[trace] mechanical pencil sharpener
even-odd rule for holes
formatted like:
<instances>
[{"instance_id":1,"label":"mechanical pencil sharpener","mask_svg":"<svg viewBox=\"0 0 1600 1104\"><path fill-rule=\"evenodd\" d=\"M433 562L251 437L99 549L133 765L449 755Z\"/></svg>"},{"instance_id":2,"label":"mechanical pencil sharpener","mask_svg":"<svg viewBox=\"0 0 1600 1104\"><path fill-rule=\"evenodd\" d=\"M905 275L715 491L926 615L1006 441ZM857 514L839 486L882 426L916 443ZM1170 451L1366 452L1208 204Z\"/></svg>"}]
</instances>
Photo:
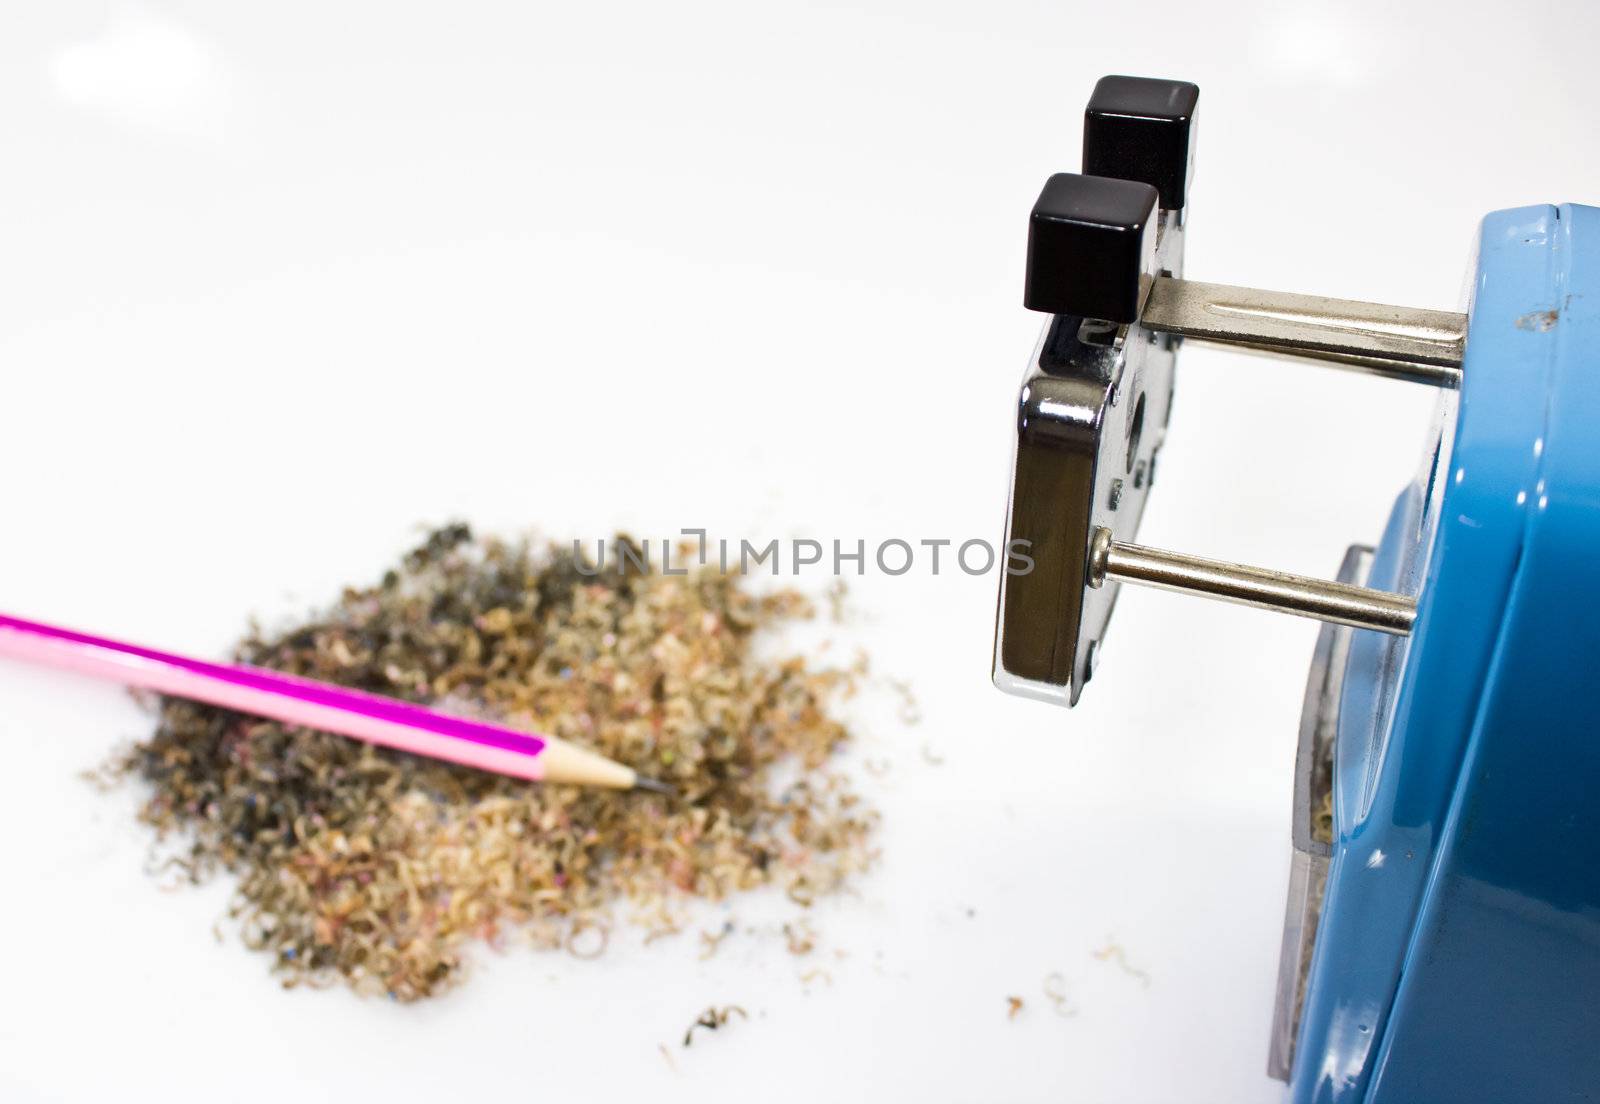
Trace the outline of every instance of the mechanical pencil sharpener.
<instances>
[{"instance_id":1,"label":"mechanical pencil sharpener","mask_svg":"<svg viewBox=\"0 0 1600 1104\"><path fill-rule=\"evenodd\" d=\"M994 659L995 684L1013 694L1073 705L1094 673L1121 583L1206 595L1324 621L1308 680L1294 783L1293 856L1268 1070L1289 1083L1292 1101L1377 1104L1584 1099L1600 1091L1600 571L1590 554L1600 548L1600 209L1568 204L1495 211L1481 222L1466 313L1420 310L1202 283L1183 278L1183 246L1199 90L1190 83L1110 76L1097 84L1085 115L1083 173L1051 176L1031 213L1025 305L1048 316L1019 393L1006 541L1027 541L1033 571L1002 576ZM1176 355L1185 338L1314 360L1438 389L1431 459L1398 496L1379 542L1346 550L1334 580L1321 580L1141 546L1135 537L1155 477L1173 391Z\"/></svg>"}]
</instances>

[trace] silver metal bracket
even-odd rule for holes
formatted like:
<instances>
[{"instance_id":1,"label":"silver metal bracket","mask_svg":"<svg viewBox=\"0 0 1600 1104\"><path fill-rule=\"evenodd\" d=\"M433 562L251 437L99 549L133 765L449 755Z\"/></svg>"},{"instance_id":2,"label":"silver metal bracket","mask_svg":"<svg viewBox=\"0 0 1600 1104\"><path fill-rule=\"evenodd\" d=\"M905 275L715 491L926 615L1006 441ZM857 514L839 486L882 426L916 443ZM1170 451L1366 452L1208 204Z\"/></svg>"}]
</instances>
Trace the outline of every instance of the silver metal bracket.
<instances>
[{"instance_id":1,"label":"silver metal bracket","mask_svg":"<svg viewBox=\"0 0 1600 1104\"><path fill-rule=\"evenodd\" d=\"M1050 316L1024 377L1018 401L1006 541L1031 559L1031 571L1002 573L993 667L995 684L1013 694L1073 705L1094 672L1121 581L1181 591L1397 635L1411 632L1417 605L1407 596L1140 546L1135 541L1169 419L1177 348L1186 339L1310 359L1399 379L1452 388L1460 384L1468 324L1464 315L1188 281L1181 274L1198 89L1183 82L1109 76L1099 83L1085 115L1084 175L1051 176L1031 213L1024 304Z\"/></svg>"},{"instance_id":2,"label":"silver metal bracket","mask_svg":"<svg viewBox=\"0 0 1600 1104\"><path fill-rule=\"evenodd\" d=\"M1135 536L1153 480L1170 410L1177 341L1136 323L1122 326L1069 315L1055 315L1046 324L1022 384L1017 407L1016 438L1006 539L1023 545L1034 566L1025 574L1002 573L993 679L1006 692L1062 704L1074 704L1091 675L1117 593L1117 586L1088 587L1091 537L1102 528L1124 540ZM1166 273L1181 272L1183 241L1182 213L1163 210L1158 231L1155 265Z\"/></svg>"}]
</instances>

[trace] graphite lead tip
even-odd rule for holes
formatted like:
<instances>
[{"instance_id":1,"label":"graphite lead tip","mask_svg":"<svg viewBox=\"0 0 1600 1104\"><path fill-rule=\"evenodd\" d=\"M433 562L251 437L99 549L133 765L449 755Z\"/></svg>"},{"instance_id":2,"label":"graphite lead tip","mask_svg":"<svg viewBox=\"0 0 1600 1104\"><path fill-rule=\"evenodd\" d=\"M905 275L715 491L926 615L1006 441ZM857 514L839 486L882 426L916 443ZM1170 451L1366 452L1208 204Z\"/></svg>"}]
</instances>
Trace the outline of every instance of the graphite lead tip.
<instances>
[{"instance_id":1,"label":"graphite lead tip","mask_svg":"<svg viewBox=\"0 0 1600 1104\"><path fill-rule=\"evenodd\" d=\"M648 777L636 774L633 783L632 789L654 792L670 797L677 797L677 791L670 785Z\"/></svg>"}]
</instances>

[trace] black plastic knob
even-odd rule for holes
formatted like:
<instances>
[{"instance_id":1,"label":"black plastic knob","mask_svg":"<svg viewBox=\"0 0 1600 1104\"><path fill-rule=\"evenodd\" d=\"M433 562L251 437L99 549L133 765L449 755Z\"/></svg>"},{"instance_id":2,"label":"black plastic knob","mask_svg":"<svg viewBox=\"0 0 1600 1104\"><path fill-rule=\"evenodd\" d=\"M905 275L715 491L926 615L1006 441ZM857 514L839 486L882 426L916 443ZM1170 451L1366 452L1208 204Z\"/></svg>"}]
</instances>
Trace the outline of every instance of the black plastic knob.
<instances>
[{"instance_id":1,"label":"black plastic knob","mask_svg":"<svg viewBox=\"0 0 1600 1104\"><path fill-rule=\"evenodd\" d=\"M1154 265L1158 194L1154 186L1133 181L1063 173L1050 176L1031 213L1024 304L1030 310L1126 323L1136 322Z\"/></svg>"},{"instance_id":2,"label":"black plastic knob","mask_svg":"<svg viewBox=\"0 0 1600 1104\"><path fill-rule=\"evenodd\" d=\"M1188 82L1123 76L1106 76L1097 83L1085 114L1083 154L1084 174L1140 181L1158 188L1161 208L1176 210L1184 208L1193 163L1195 118L1199 93L1198 86Z\"/></svg>"}]
</instances>

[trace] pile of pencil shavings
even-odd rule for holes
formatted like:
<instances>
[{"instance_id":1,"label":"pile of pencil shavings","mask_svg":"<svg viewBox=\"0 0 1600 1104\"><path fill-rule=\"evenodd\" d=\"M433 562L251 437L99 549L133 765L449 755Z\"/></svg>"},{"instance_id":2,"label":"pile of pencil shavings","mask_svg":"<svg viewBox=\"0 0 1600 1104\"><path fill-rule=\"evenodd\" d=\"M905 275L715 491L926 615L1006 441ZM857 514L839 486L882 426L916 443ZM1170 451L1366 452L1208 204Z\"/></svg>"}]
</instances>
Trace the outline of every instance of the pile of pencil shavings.
<instances>
[{"instance_id":1,"label":"pile of pencil shavings","mask_svg":"<svg viewBox=\"0 0 1600 1104\"><path fill-rule=\"evenodd\" d=\"M432 995L459 978L472 939L500 946L515 936L586 957L601 953L616 914L661 933L677 930L685 902L773 884L804 905L869 865L874 819L830 761L850 734L827 710L861 673L757 658L757 635L812 611L794 592L753 595L744 579L707 567L668 576L617 557L594 576L567 550L475 539L464 525L436 531L375 587L348 590L328 613L271 639L255 633L238 650L241 661L539 731L582 745L674 786L677 796L532 784L175 699L161 701L158 730L117 765L152 787L141 814L177 852L168 862L193 882L222 871L238 881L233 911L248 945L270 953L286 985L339 983L405 1001Z\"/></svg>"}]
</instances>

